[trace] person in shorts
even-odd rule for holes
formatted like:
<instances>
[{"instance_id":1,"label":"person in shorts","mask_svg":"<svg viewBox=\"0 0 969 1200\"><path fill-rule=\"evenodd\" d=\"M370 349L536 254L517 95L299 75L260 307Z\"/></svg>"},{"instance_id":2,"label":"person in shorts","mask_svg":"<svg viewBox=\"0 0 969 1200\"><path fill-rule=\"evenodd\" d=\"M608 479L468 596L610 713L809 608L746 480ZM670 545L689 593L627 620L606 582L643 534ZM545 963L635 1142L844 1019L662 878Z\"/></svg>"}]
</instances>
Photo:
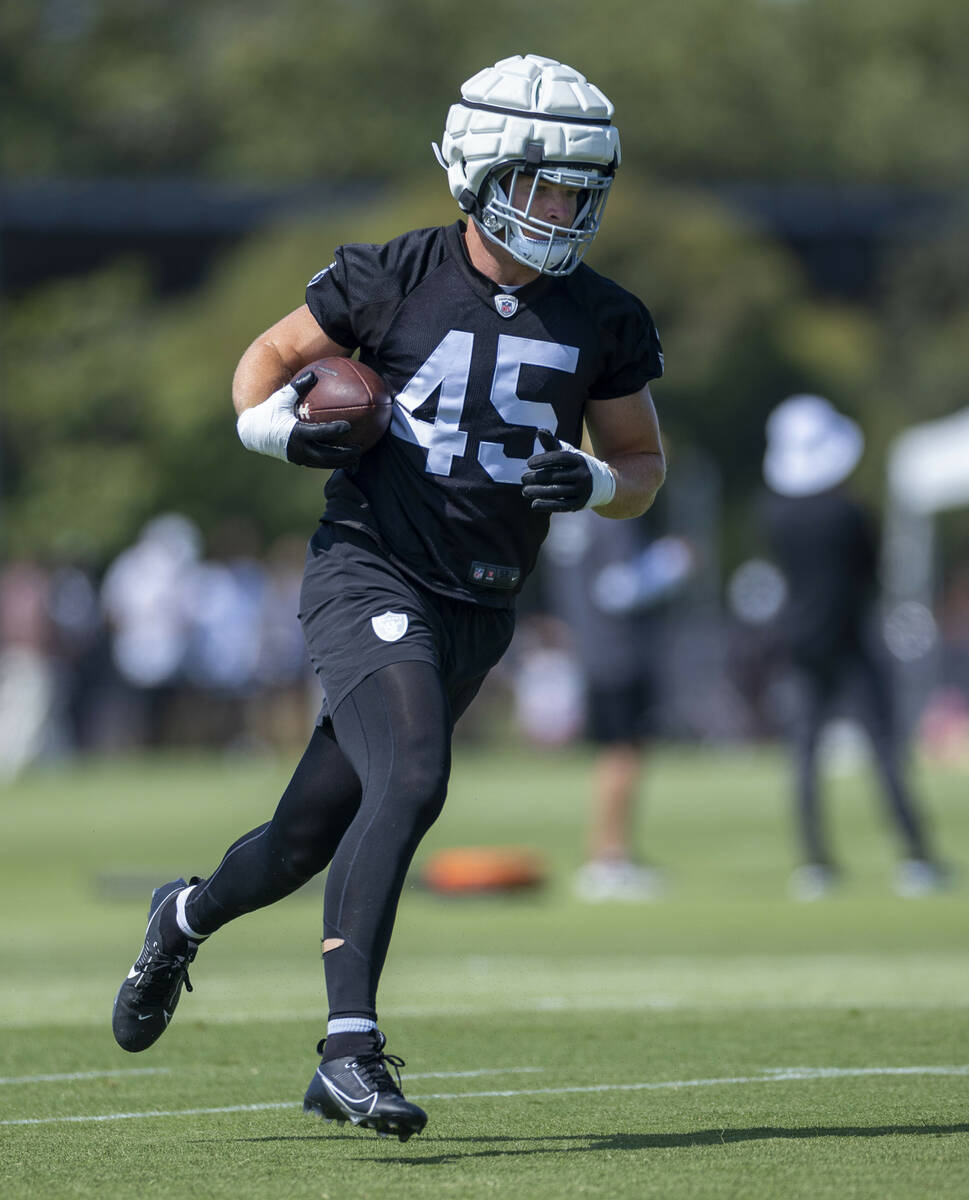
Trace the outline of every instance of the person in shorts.
<instances>
[{"instance_id":1,"label":"person in shorts","mask_svg":"<svg viewBox=\"0 0 969 1200\"><path fill-rule=\"evenodd\" d=\"M666 873L653 862L641 860L637 846L638 802L651 744L658 734L669 603L693 572L693 555L685 539L670 535L656 536L650 520L656 510L639 520L611 521L588 509L556 519L543 548L542 575L546 608L567 625L584 689L585 740L593 749L585 860L574 877L575 896L586 902L653 900L664 893Z\"/></svg>"},{"instance_id":2,"label":"person in shorts","mask_svg":"<svg viewBox=\"0 0 969 1200\"><path fill-rule=\"evenodd\" d=\"M318 723L271 820L236 839L211 875L167 883L153 892L144 947L114 1001L113 1030L123 1049L142 1051L165 1031L200 943L229 921L287 896L326 867L323 954L329 1015L319 1063L303 1102L307 1112L407 1138L424 1127L427 1115L403 1096L377 1022L377 989L405 876L419 842L442 810L448 784L452 728L510 642L517 594L535 563L552 512L593 508L611 519L636 516L649 507L665 476L665 463L649 382L662 374L662 352L650 313L637 298L583 264L621 159L609 100L574 69L538 55L509 57L466 80L435 153L467 222L408 232L384 245L344 244L307 285L305 302L255 339L239 361L232 388L239 435L246 448L298 465L329 470L323 518L309 543L299 616L326 699ZM363 456L350 442L347 423L305 424L293 410L315 380L305 367L318 358L355 355L385 379L395 399L389 433ZM595 452L577 450L587 424Z\"/></svg>"}]
</instances>

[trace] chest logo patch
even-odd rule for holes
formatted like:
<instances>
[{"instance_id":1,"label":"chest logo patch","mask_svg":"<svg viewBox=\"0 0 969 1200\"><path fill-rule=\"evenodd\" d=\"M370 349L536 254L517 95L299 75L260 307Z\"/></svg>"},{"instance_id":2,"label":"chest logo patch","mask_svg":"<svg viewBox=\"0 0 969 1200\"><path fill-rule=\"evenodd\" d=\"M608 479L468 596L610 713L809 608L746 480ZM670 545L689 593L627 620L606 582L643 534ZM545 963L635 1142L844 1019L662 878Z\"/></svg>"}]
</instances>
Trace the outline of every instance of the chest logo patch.
<instances>
[{"instance_id":1,"label":"chest logo patch","mask_svg":"<svg viewBox=\"0 0 969 1200\"><path fill-rule=\"evenodd\" d=\"M518 296L504 293L498 293L493 298L496 309L499 315L505 318L509 318L515 315L519 306Z\"/></svg>"},{"instance_id":2,"label":"chest logo patch","mask_svg":"<svg viewBox=\"0 0 969 1200\"><path fill-rule=\"evenodd\" d=\"M385 642L396 642L406 633L408 626L408 617L406 613L399 613L388 610L382 614L371 618L371 625L377 637Z\"/></svg>"}]
</instances>

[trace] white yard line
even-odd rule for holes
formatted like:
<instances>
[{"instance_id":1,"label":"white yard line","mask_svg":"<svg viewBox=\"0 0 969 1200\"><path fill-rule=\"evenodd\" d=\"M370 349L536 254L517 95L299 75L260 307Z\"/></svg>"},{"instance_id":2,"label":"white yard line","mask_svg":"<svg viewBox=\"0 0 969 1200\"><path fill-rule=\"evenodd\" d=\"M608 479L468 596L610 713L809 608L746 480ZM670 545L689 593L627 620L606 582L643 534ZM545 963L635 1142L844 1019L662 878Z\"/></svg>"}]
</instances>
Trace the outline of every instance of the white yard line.
<instances>
[{"instance_id":1,"label":"white yard line","mask_svg":"<svg viewBox=\"0 0 969 1200\"><path fill-rule=\"evenodd\" d=\"M870 1076L969 1076L969 1065L848 1068L823 1068L795 1067L767 1069L759 1075L531 1089L419 1094L411 1095L412 1100L458 1100L480 1098L512 1098L520 1096L582 1094L628 1091L663 1090ZM178 1116L211 1115L277 1110L297 1107L298 1102L286 1101L256 1104L173 1110L166 1110L0 1120L0 1126L25 1126L59 1123L82 1123ZM451 1077L467 1073L426 1073L424 1077ZM474 1074L498 1073L483 1070Z\"/></svg>"},{"instance_id":2,"label":"white yard line","mask_svg":"<svg viewBox=\"0 0 969 1200\"><path fill-rule=\"evenodd\" d=\"M172 1068L127 1068L123 1069L102 1070L56 1074L43 1074L14 1077L0 1077L0 1085L33 1084L31 1083L77 1081L109 1077L154 1075L171 1073Z\"/></svg>"},{"instance_id":3,"label":"white yard line","mask_svg":"<svg viewBox=\"0 0 969 1200\"><path fill-rule=\"evenodd\" d=\"M505 1075L542 1073L547 1068L524 1066L505 1068L490 1068L459 1071L425 1072L406 1072L407 1080L437 1078L469 1078L500 1074Z\"/></svg>"},{"instance_id":4,"label":"white yard line","mask_svg":"<svg viewBox=\"0 0 969 1200\"><path fill-rule=\"evenodd\" d=\"M878 1075L886 1076L917 1075L969 1076L969 1065L957 1066L885 1068L791 1068L773 1069L761 1076L720 1077L714 1078L617 1084L609 1084L465 1093L444 1093L415 1095L412 1099L435 1100L452 1100L469 1098L510 1097L534 1095L552 1095L602 1093L622 1091L664 1090L719 1086Z\"/></svg>"},{"instance_id":5,"label":"white yard line","mask_svg":"<svg viewBox=\"0 0 969 1200\"><path fill-rule=\"evenodd\" d=\"M291 1101L249 1105L241 1105L205 1108L135 1112L125 1112L96 1115L70 1115L55 1117L13 1119L0 1121L0 1126L27 1126L60 1123L81 1123L161 1117L253 1112L296 1107L296 1103Z\"/></svg>"}]
</instances>

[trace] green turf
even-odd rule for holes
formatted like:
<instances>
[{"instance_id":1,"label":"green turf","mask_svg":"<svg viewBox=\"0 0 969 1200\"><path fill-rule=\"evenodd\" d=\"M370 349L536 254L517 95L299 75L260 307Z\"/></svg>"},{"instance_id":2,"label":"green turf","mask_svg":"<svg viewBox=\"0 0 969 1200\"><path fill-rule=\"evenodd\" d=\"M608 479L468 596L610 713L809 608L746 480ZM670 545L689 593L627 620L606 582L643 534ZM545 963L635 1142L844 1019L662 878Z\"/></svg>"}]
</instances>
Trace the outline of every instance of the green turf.
<instances>
[{"instance_id":1,"label":"green turf","mask_svg":"<svg viewBox=\"0 0 969 1200\"><path fill-rule=\"evenodd\" d=\"M965 889L918 901L898 900L889 889L893 846L879 815L875 787L864 771L831 781L833 834L849 872L842 893L817 904L795 904L784 895L792 844L784 760L774 753L665 751L657 755L645 789L642 849L669 868L671 888L664 900L642 905L581 906L569 894L569 875L580 859L589 761L581 752L460 751L448 807L419 853L454 844L521 844L541 850L550 873L547 887L525 898L440 900L411 885L405 893L381 994L381 1019L394 1051L406 1056L405 1090L431 1113L427 1132L405 1145L306 1119L298 1108L322 1029L319 885L226 928L203 949L171 1031L151 1051L132 1057L115 1048L109 1029L110 999L140 943L149 888L174 874L209 871L229 840L266 817L287 775L287 763L226 758L141 760L37 772L4 790L5 832L0 851L0 1195L14 1197L491 1197L807 1197L962 1197L969 1194L969 959ZM941 843L956 865L969 862L966 770L921 767L917 777Z\"/></svg>"}]
</instances>

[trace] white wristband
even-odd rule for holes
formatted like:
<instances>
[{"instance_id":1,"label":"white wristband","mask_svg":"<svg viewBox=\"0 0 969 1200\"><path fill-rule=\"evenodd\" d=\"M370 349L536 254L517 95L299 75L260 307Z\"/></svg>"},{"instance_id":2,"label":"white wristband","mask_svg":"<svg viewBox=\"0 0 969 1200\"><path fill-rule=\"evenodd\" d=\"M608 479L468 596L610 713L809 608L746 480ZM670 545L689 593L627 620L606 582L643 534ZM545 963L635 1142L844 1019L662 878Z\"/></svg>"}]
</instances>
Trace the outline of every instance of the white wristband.
<instances>
[{"instance_id":1,"label":"white wristband","mask_svg":"<svg viewBox=\"0 0 969 1200\"><path fill-rule=\"evenodd\" d=\"M291 432L298 420L294 410L298 396L294 387L288 383L272 394L264 402L242 411L237 421L237 432L242 443L247 449L287 461L287 446Z\"/></svg>"},{"instance_id":2,"label":"white wristband","mask_svg":"<svg viewBox=\"0 0 969 1200\"><path fill-rule=\"evenodd\" d=\"M616 487L616 478L607 463L565 442L560 440L561 447L565 450L578 454L584 459L590 470L592 477L592 493L583 508L598 508L606 505L614 498Z\"/></svg>"}]
</instances>

